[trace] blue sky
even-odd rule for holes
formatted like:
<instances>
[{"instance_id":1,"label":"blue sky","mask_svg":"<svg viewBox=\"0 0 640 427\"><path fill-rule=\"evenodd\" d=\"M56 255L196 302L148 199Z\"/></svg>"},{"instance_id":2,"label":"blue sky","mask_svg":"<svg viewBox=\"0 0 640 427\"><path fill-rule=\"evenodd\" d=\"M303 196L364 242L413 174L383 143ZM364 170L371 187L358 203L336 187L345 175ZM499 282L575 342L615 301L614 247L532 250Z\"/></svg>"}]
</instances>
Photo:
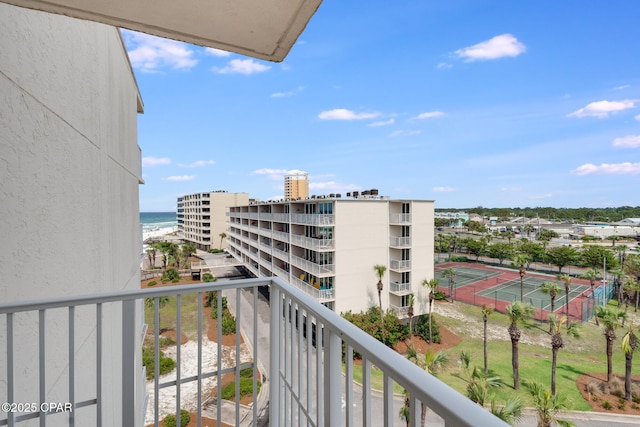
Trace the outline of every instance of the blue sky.
<instances>
[{"instance_id":1,"label":"blue sky","mask_svg":"<svg viewBox=\"0 0 640 427\"><path fill-rule=\"evenodd\" d=\"M634 1L492 1L470 0L357 2L325 0L283 63L274 63L122 30L145 106L145 113L139 116L138 142L143 152L143 176L146 183L140 187L140 211L174 211L178 195L215 190L249 193L250 197L266 200L283 197L283 172L295 169L309 172L311 194L343 193L374 188L393 198L434 199L436 208L553 206L576 207L637 206L640 171L640 2Z\"/></svg>"}]
</instances>

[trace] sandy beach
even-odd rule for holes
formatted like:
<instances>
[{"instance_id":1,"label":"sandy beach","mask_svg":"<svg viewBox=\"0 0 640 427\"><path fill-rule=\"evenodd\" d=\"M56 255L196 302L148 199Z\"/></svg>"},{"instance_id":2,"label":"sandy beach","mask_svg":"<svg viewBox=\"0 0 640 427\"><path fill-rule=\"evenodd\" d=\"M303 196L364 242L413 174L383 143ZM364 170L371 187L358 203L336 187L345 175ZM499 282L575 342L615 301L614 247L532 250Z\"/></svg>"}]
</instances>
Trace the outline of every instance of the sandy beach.
<instances>
[{"instance_id":1,"label":"sandy beach","mask_svg":"<svg viewBox=\"0 0 640 427\"><path fill-rule=\"evenodd\" d=\"M176 226L172 227L167 227L148 230L143 232L143 242L151 238L158 238L166 235L172 233L177 232L178 228L179 227Z\"/></svg>"}]
</instances>

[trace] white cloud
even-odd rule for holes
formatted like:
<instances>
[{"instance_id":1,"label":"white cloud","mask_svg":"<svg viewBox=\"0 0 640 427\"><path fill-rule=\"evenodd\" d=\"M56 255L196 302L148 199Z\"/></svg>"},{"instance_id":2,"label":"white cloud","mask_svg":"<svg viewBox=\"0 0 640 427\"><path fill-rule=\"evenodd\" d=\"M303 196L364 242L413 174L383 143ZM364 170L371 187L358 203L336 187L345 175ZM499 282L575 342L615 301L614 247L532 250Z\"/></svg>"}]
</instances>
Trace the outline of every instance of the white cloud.
<instances>
[{"instance_id":1,"label":"white cloud","mask_svg":"<svg viewBox=\"0 0 640 427\"><path fill-rule=\"evenodd\" d=\"M417 130L398 130L393 132L388 136L392 138L397 137L401 137L412 136L416 135L421 134L421 131Z\"/></svg>"},{"instance_id":2,"label":"white cloud","mask_svg":"<svg viewBox=\"0 0 640 427\"><path fill-rule=\"evenodd\" d=\"M217 163L213 160L199 160L188 164L184 164L182 163L178 164L178 166L183 167L192 168L205 166L210 165Z\"/></svg>"},{"instance_id":3,"label":"white cloud","mask_svg":"<svg viewBox=\"0 0 640 427\"><path fill-rule=\"evenodd\" d=\"M631 135L623 137L617 138L613 141L613 147L629 148L633 148L640 147L640 135Z\"/></svg>"},{"instance_id":4,"label":"white cloud","mask_svg":"<svg viewBox=\"0 0 640 427\"><path fill-rule=\"evenodd\" d=\"M438 69L448 69L453 67L452 64L451 64L444 62L440 62L442 63L438 63L437 66Z\"/></svg>"},{"instance_id":5,"label":"white cloud","mask_svg":"<svg viewBox=\"0 0 640 427\"><path fill-rule=\"evenodd\" d=\"M212 70L220 74L232 74L236 73L241 74L248 75L261 72L265 72L271 68L271 66L260 63L252 59L232 59L224 68L213 67Z\"/></svg>"},{"instance_id":6,"label":"white cloud","mask_svg":"<svg viewBox=\"0 0 640 427\"><path fill-rule=\"evenodd\" d=\"M171 159L169 158L144 157L142 159L142 166L145 167L151 167L161 165L167 165L171 163Z\"/></svg>"},{"instance_id":7,"label":"white cloud","mask_svg":"<svg viewBox=\"0 0 640 427\"><path fill-rule=\"evenodd\" d=\"M454 52L456 56L468 62L479 60L490 60L505 57L515 57L526 51L525 45L517 40L512 34L503 34L469 47L465 47Z\"/></svg>"},{"instance_id":8,"label":"white cloud","mask_svg":"<svg viewBox=\"0 0 640 427\"><path fill-rule=\"evenodd\" d=\"M299 87L294 90L293 90L286 92L279 92L273 93L272 92L271 97L275 98L288 97L294 96L304 90L304 87L300 86Z\"/></svg>"},{"instance_id":9,"label":"white cloud","mask_svg":"<svg viewBox=\"0 0 640 427\"><path fill-rule=\"evenodd\" d=\"M582 175L597 174L601 175L618 174L640 174L640 163L624 162L626 163L610 164L604 163L599 165L595 165L590 163L585 164L575 169L571 172L578 175Z\"/></svg>"},{"instance_id":10,"label":"white cloud","mask_svg":"<svg viewBox=\"0 0 640 427\"><path fill-rule=\"evenodd\" d=\"M638 115L636 115L635 118L634 116L635 120L640 121L640 114Z\"/></svg>"},{"instance_id":11,"label":"white cloud","mask_svg":"<svg viewBox=\"0 0 640 427\"><path fill-rule=\"evenodd\" d=\"M518 192L522 190L522 188L517 186L512 186L514 187L503 187L500 189L501 191L514 192Z\"/></svg>"},{"instance_id":12,"label":"white cloud","mask_svg":"<svg viewBox=\"0 0 640 427\"><path fill-rule=\"evenodd\" d=\"M414 119L421 120L431 118L440 117L445 115L446 114L440 111L430 111L432 112L427 112L421 113Z\"/></svg>"},{"instance_id":13,"label":"white cloud","mask_svg":"<svg viewBox=\"0 0 640 427\"><path fill-rule=\"evenodd\" d=\"M122 29L123 38L127 47L129 57L133 68L143 72L158 72L161 68L182 69L189 69L194 67L198 64L198 60L194 58L195 51L184 43Z\"/></svg>"},{"instance_id":14,"label":"white cloud","mask_svg":"<svg viewBox=\"0 0 640 427\"><path fill-rule=\"evenodd\" d=\"M592 102L585 107L567 115L567 117L588 117L607 118L610 114L632 108L634 108L637 101L633 100L613 101L608 101L604 100L602 101Z\"/></svg>"},{"instance_id":15,"label":"white cloud","mask_svg":"<svg viewBox=\"0 0 640 427\"><path fill-rule=\"evenodd\" d=\"M183 175L181 176L171 176L164 178L162 178L162 180L169 181L180 182L185 181L189 181L194 179L196 177L192 175Z\"/></svg>"},{"instance_id":16,"label":"white cloud","mask_svg":"<svg viewBox=\"0 0 640 427\"><path fill-rule=\"evenodd\" d=\"M206 48L205 49L205 53L208 55L218 57L229 57L231 54L231 52L226 51L218 49L208 47Z\"/></svg>"},{"instance_id":17,"label":"white cloud","mask_svg":"<svg viewBox=\"0 0 640 427\"><path fill-rule=\"evenodd\" d=\"M320 120L356 120L371 119L379 117L381 114L376 112L372 113L361 112L359 113L349 110L345 109L334 109L321 112L318 116Z\"/></svg>"},{"instance_id":18,"label":"white cloud","mask_svg":"<svg viewBox=\"0 0 640 427\"><path fill-rule=\"evenodd\" d=\"M279 169L261 168L251 172L252 175L265 175L269 179L274 181L278 180L282 181L284 179L284 175L289 171L286 169Z\"/></svg>"},{"instance_id":19,"label":"white cloud","mask_svg":"<svg viewBox=\"0 0 640 427\"><path fill-rule=\"evenodd\" d=\"M390 125L395 123L395 119L393 118L388 119L390 120L383 121L379 121L368 124L368 126L373 127L377 127Z\"/></svg>"},{"instance_id":20,"label":"white cloud","mask_svg":"<svg viewBox=\"0 0 640 427\"><path fill-rule=\"evenodd\" d=\"M437 192L453 192L457 190L453 187L441 186L439 187L434 187L433 186L432 191Z\"/></svg>"},{"instance_id":21,"label":"white cloud","mask_svg":"<svg viewBox=\"0 0 640 427\"><path fill-rule=\"evenodd\" d=\"M629 85L623 85L615 87L614 86L613 90L622 90L632 87Z\"/></svg>"}]
</instances>

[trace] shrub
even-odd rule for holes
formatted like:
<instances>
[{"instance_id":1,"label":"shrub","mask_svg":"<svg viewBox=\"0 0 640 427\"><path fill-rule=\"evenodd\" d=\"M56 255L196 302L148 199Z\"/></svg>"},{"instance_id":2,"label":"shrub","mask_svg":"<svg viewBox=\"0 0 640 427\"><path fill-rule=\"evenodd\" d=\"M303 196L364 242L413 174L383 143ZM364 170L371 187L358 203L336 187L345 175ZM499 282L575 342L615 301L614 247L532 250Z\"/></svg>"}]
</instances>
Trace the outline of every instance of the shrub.
<instances>
[{"instance_id":1,"label":"shrub","mask_svg":"<svg viewBox=\"0 0 640 427\"><path fill-rule=\"evenodd\" d=\"M632 398L633 402L637 404L640 404L640 395L633 395Z\"/></svg>"},{"instance_id":2,"label":"shrub","mask_svg":"<svg viewBox=\"0 0 640 427\"><path fill-rule=\"evenodd\" d=\"M253 379L241 377L240 380L240 397L252 395L253 391ZM235 399L235 381L234 381L224 386L221 393L221 398L225 400L231 400ZM261 384L258 380L257 385L257 389L259 393Z\"/></svg>"},{"instance_id":3,"label":"shrub","mask_svg":"<svg viewBox=\"0 0 640 427\"><path fill-rule=\"evenodd\" d=\"M218 248L214 248L209 250L209 253L216 254L214 253L219 253L223 252L223 250Z\"/></svg>"},{"instance_id":4,"label":"shrub","mask_svg":"<svg viewBox=\"0 0 640 427\"><path fill-rule=\"evenodd\" d=\"M367 312L353 313L350 311L342 314L342 317L361 329L387 346L392 347L402 340L408 338L408 325L403 324L394 312L388 311L384 314L384 319L381 315L380 310L377 306L373 306Z\"/></svg>"},{"instance_id":5,"label":"shrub","mask_svg":"<svg viewBox=\"0 0 640 427\"><path fill-rule=\"evenodd\" d=\"M232 334L236 332L236 322L235 318L229 311L225 310L222 316L222 335L228 335Z\"/></svg>"},{"instance_id":6,"label":"shrub","mask_svg":"<svg viewBox=\"0 0 640 427\"><path fill-rule=\"evenodd\" d=\"M153 348L148 347L144 347L142 354L142 360L143 364L146 368L146 377L150 380L154 378L155 369L154 352ZM175 361L172 359L164 356L164 352L160 351L159 358L160 363L159 366L159 370L160 376L171 371L175 368Z\"/></svg>"},{"instance_id":7,"label":"shrub","mask_svg":"<svg viewBox=\"0 0 640 427\"><path fill-rule=\"evenodd\" d=\"M217 280L215 276L214 276L210 273L204 273L202 277L202 281L205 282L214 282Z\"/></svg>"},{"instance_id":8,"label":"shrub","mask_svg":"<svg viewBox=\"0 0 640 427\"><path fill-rule=\"evenodd\" d=\"M452 262L469 262L469 261L468 257L464 256L452 256L451 259Z\"/></svg>"},{"instance_id":9,"label":"shrub","mask_svg":"<svg viewBox=\"0 0 640 427\"><path fill-rule=\"evenodd\" d=\"M624 397L619 397L618 399L618 403L617 405L618 409L624 409L626 405L626 401Z\"/></svg>"},{"instance_id":10,"label":"shrub","mask_svg":"<svg viewBox=\"0 0 640 427\"><path fill-rule=\"evenodd\" d=\"M210 302L210 304L212 308L212 312L211 314L212 318L216 319L218 316L217 310L218 308L217 300L217 296L216 294ZM223 296L222 299L222 308L223 312L228 309L227 308L227 298Z\"/></svg>"},{"instance_id":11,"label":"shrub","mask_svg":"<svg viewBox=\"0 0 640 427\"><path fill-rule=\"evenodd\" d=\"M624 397L625 395L624 385L622 381L620 381L620 379L614 377L609 383L610 393L611 394L617 397Z\"/></svg>"},{"instance_id":12,"label":"shrub","mask_svg":"<svg viewBox=\"0 0 640 427\"><path fill-rule=\"evenodd\" d=\"M205 307L211 307L213 303L217 297L217 292L215 291L208 291L207 293L206 291L205 302Z\"/></svg>"},{"instance_id":13,"label":"shrub","mask_svg":"<svg viewBox=\"0 0 640 427\"><path fill-rule=\"evenodd\" d=\"M169 414L163 418L163 427L177 427L175 416L175 414ZM180 427L186 427L190 420L190 415L188 411L181 409L180 412Z\"/></svg>"},{"instance_id":14,"label":"shrub","mask_svg":"<svg viewBox=\"0 0 640 427\"><path fill-rule=\"evenodd\" d=\"M170 282L174 283L178 283L180 280L181 279L174 279Z\"/></svg>"},{"instance_id":15,"label":"shrub","mask_svg":"<svg viewBox=\"0 0 640 427\"><path fill-rule=\"evenodd\" d=\"M613 409L611 404L608 400L604 400L602 403L603 408L609 410Z\"/></svg>"},{"instance_id":16,"label":"shrub","mask_svg":"<svg viewBox=\"0 0 640 427\"><path fill-rule=\"evenodd\" d=\"M170 268L165 271L160 279L164 282L169 281L173 281L176 279L181 279L177 270L173 268Z\"/></svg>"},{"instance_id":17,"label":"shrub","mask_svg":"<svg viewBox=\"0 0 640 427\"><path fill-rule=\"evenodd\" d=\"M429 317L428 313L423 315L414 317L414 326L413 330L415 334L423 338L425 341L429 341ZM439 326L436 321L435 316L432 319L432 335L434 343L441 343L441 338L439 328Z\"/></svg>"},{"instance_id":18,"label":"shrub","mask_svg":"<svg viewBox=\"0 0 640 427\"><path fill-rule=\"evenodd\" d=\"M153 280L149 282L147 286L151 287L156 285L157 283L157 281Z\"/></svg>"},{"instance_id":19,"label":"shrub","mask_svg":"<svg viewBox=\"0 0 640 427\"><path fill-rule=\"evenodd\" d=\"M161 348L165 348L172 345L175 345L176 342L171 338L170 337L162 336L160 337L159 338L159 347Z\"/></svg>"},{"instance_id":20,"label":"shrub","mask_svg":"<svg viewBox=\"0 0 640 427\"><path fill-rule=\"evenodd\" d=\"M439 301L447 299L446 298L446 294L443 292L438 290L434 292L434 299Z\"/></svg>"}]
</instances>

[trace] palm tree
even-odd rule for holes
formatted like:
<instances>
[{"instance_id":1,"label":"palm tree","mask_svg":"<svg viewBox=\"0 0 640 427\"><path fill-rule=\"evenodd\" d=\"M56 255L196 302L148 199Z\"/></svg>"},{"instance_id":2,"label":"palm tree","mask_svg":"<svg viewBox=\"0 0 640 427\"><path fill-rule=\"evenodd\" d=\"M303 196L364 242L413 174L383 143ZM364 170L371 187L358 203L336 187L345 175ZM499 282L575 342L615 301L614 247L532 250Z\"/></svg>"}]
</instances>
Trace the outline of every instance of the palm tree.
<instances>
[{"instance_id":1,"label":"palm tree","mask_svg":"<svg viewBox=\"0 0 640 427\"><path fill-rule=\"evenodd\" d=\"M606 341L607 365L607 382L610 382L612 378L612 362L613 342L616 338L615 329L623 323L621 323L626 317L626 313L619 311L615 311L608 307L604 306L596 306L596 315L600 318L602 326L604 327L604 334Z\"/></svg>"},{"instance_id":2,"label":"palm tree","mask_svg":"<svg viewBox=\"0 0 640 427\"><path fill-rule=\"evenodd\" d=\"M447 277L449 278L449 282L450 294L451 302L453 302L453 293L455 281L455 272L454 268L448 268L442 271L442 277Z\"/></svg>"},{"instance_id":3,"label":"palm tree","mask_svg":"<svg viewBox=\"0 0 640 427\"><path fill-rule=\"evenodd\" d=\"M514 255L513 259L513 265L519 269L520 283L520 301L523 302L523 284L524 278L526 274L526 267L529 261L529 256L523 253L519 253Z\"/></svg>"},{"instance_id":4,"label":"palm tree","mask_svg":"<svg viewBox=\"0 0 640 427\"><path fill-rule=\"evenodd\" d=\"M447 357L445 352L441 350L436 352L429 348L425 354L422 362L417 364L420 366L428 373L435 376L440 369L443 368L447 361ZM425 425L427 410L426 404L422 403L421 420L421 426Z\"/></svg>"},{"instance_id":5,"label":"palm tree","mask_svg":"<svg viewBox=\"0 0 640 427\"><path fill-rule=\"evenodd\" d=\"M404 403L402 407L400 408L399 412L399 416L401 420L405 421L407 427L411 426L410 425L410 395L406 389L404 389L403 392L404 399Z\"/></svg>"},{"instance_id":6,"label":"palm tree","mask_svg":"<svg viewBox=\"0 0 640 427\"><path fill-rule=\"evenodd\" d=\"M497 406L495 399L491 399L490 411L492 414L512 426L518 424L522 415L522 409L524 405L520 397L516 395L511 395L507 400L504 406Z\"/></svg>"},{"instance_id":7,"label":"palm tree","mask_svg":"<svg viewBox=\"0 0 640 427\"><path fill-rule=\"evenodd\" d=\"M160 325L160 318L161 310L169 301L169 297L167 296L159 296L158 298L157 296L158 302L159 311L158 314L158 322ZM145 298L145 307L149 309L155 310L155 304L154 302L155 298L151 297L147 298ZM159 326L159 331L156 332L160 333L162 330Z\"/></svg>"},{"instance_id":8,"label":"palm tree","mask_svg":"<svg viewBox=\"0 0 640 427\"><path fill-rule=\"evenodd\" d=\"M436 289L438 285L438 280L434 278L430 280L425 279L421 282L422 286L427 287L429 291L428 298L429 304L428 308L429 332L429 344L433 343L432 336L432 307L434 299Z\"/></svg>"},{"instance_id":9,"label":"palm tree","mask_svg":"<svg viewBox=\"0 0 640 427\"><path fill-rule=\"evenodd\" d=\"M414 302L415 298L413 294L409 294L407 299L408 307L407 314L409 318L409 329L410 343L410 347L413 347L412 321L412 319L414 315Z\"/></svg>"},{"instance_id":10,"label":"palm tree","mask_svg":"<svg viewBox=\"0 0 640 427\"><path fill-rule=\"evenodd\" d=\"M551 387L551 394L556 395L556 378L557 356L559 349L564 347L564 343L562 337L562 324L564 323L564 319L551 314L549 317L549 321L552 327L552 336L551 340L552 354L552 364ZM567 334L578 338L580 335L578 324L572 321L567 329Z\"/></svg>"},{"instance_id":11,"label":"palm tree","mask_svg":"<svg viewBox=\"0 0 640 427\"><path fill-rule=\"evenodd\" d=\"M636 335L635 335L633 330L634 328L633 323L630 323L627 332L623 338L621 346L623 351L625 354L625 400L632 400L631 384L632 362L633 357L633 353L636 349L638 344Z\"/></svg>"},{"instance_id":12,"label":"palm tree","mask_svg":"<svg viewBox=\"0 0 640 427\"><path fill-rule=\"evenodd\" d=\"M518 345L521 335L521 331L518 326L527 322L534 315L534 309L530 304L519 302L515 302L512 304L507 306L506 309L507 314L511 323L508 329L512 344L512 365L514 381L514 388L518 391L520 387L519 374L519 366Z\"/></svg>"},{"instance_id":13,"label":"palm tree","mask_svg":"<svg viewBox=\"0 0 640 427\"><path fill-rule=\"evenodd\" d=\"M525 384L533 398L538 421L537 426L540 427L550 427L555 423L556 423L566 426L571 426L575 424L565 420L560 420L557 418L558 412L568 408L566 397L562 394L553 394L548 390L544 389L542 385L533 381L527 381Z\"/></svg>"},{"instance_id":14,"label":"palm tree","mask_svg":"<svg viewBox=\"0 0 640 427\"><path fill-rule=\"evenodd\" d=\"M223 240L227 237L227 234L224 232L223 232L219 234L220 240L220 249L222 249Z\"/></svg>"},{"instance_id":15,"label":"palm tree","mask_svg":"<svg viewBox=\"0 0 640 427\"><path fill-rule=\"evenodd\" d=\"M382 316L382 309L381 294L383 290L383 284L382 280L386 271L386 266L378 264L374 266L374 271L376 272L378 279L377 288L379 299L379 305L381 314Z\"/></svg>"},{"instance_id":16,"label":"palm tree","mask_svg":"<svg viewBox=\"0 0 640 427\"><path fill-rule=\"evenodd\" d=\"M594 304L596 304L595 293L595 281L597 280L598 276L599 275L597 270L593 269L588 269L579 277L582 279L589 280L590 283L591 293ZM596 325L599 326L598 316L593 316L595 317Z\"/></svg>"},{"instance_id":17,"label":"palm tree","mask_svg":"<svg viewBox=\"0 0 640 427\"><path fill-rule=\"evenodd\" d=\"M483 318L484 332L483 340L484 350L484 374L488 376L488 362L487 339L487 328L488 316L492 315L494 311L493 306L483 304L481 310Z\"/></svg>"},{"instance_id":18,"label":"palm tree","mask_svg":"<svg viewBox=\"0 0 640 427\"><path fill-rule=\"evenodd\" d=\"M569 296L572 277L567 274L560 274L556 276L556 278L564 282L566 299L565 302L567 325L568 328L569 322Z\"/></svg>"},{"instance_id":19,"label":"palm tree","mask_svg":"<svg viewBox=\"0 0 640 427\"><path fill-rule=\"evenodd\" d=\"M555 309L555 300L559 292L563 290L554 282L546 281L541 284L539 288L541 292L550 296L551 300L551 313L553 313ZM552 334L552 326L550 325L549 333Z\"/></svg>"}]
</instances>

